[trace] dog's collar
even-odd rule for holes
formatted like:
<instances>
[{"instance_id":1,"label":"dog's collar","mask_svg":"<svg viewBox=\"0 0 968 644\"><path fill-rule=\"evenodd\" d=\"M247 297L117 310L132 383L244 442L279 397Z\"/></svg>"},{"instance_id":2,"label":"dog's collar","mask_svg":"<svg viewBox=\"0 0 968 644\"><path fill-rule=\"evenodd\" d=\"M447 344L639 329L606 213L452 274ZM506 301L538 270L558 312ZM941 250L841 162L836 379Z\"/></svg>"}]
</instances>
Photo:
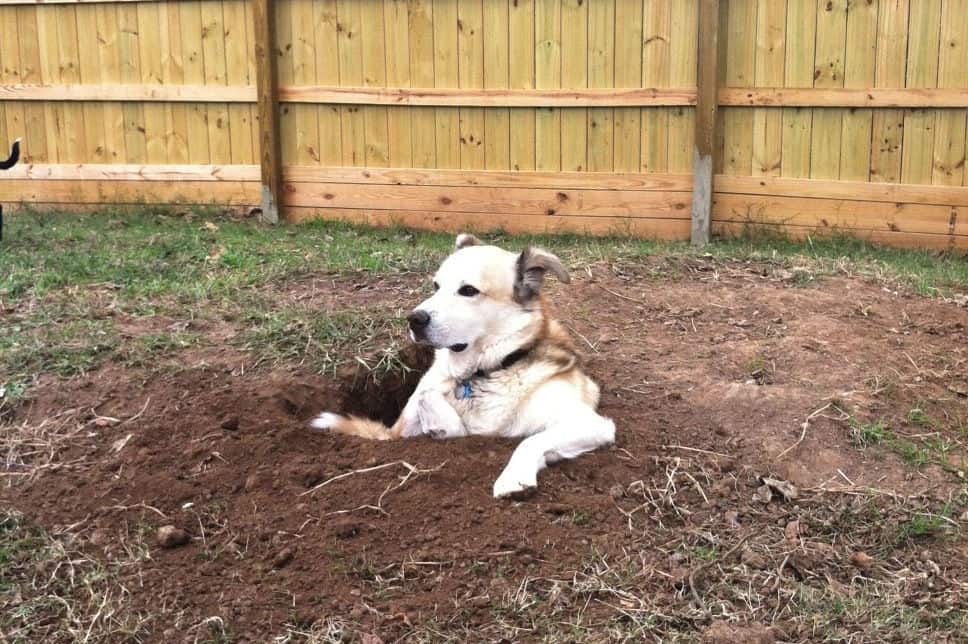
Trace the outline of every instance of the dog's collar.
<instances>
[{"instance_id":1,"label":"dog's collar","mask_svg":"<svg viewBox=\"0 0 968 644\"><path fill-rule=\"evenodd\" d=\"M509 368L529 355L532 349L531 346L519 349L509 354L502 360L498 366L492 369L488 370L479 369L473 374L472 378L479 378L486 377L496 372Z\"/></svg>"},{"instance_id":2,"label":"dog's collar","mask_svg":"<svg viewBox=\"0 0 968 644\"><path fill-rule=\"evenodd\" d=\"M478 369L473 375L466 379L459 381L456 390L456 395L458 399L463 399L470 398L473 392L472 381L476 379L486 378L499 371L507 369L527 357L531 352L533 348L531 345L517 350L509 354L500 362L498 366L490 370Z\"/></svg>"}]
</instances>

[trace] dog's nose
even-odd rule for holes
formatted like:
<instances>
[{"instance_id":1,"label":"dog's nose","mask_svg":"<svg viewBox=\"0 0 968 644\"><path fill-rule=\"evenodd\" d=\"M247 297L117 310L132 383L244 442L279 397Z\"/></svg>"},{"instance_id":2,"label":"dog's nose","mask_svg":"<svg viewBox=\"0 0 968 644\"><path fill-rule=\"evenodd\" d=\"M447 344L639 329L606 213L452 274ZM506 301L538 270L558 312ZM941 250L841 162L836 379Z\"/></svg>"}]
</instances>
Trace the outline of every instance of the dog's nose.
<instances>
[{"instance_id":1,"label":"dog's nose","mask_svg":"<svg viewBox=\"0 0 968 644\"><path fill-rule=\"evenodd\" d=\"M425 311L417 309L410 313L407 317L410 328L414 331L419 331L424 329L430 324L430 315Z\"/></svg>"}]
</instances>

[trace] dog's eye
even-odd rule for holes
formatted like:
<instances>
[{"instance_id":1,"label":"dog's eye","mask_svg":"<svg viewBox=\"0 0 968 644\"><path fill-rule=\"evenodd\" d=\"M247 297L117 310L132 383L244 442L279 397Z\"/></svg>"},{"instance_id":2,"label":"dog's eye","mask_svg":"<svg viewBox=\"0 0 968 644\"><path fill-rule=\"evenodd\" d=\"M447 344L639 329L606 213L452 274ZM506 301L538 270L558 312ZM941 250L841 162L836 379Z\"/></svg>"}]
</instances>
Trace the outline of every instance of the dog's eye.
<instances>
[{"instance_id":1,"label":"dog's eye","mask_svg":"<svg viewBox=\"0 0 968 644\"><path fill-rule=\"evenodd\" d=\"M477 295L480 291L476 288L472 286L468 285L464 285L458 290L458 294L462 296L468 297L472 297Z\"/></svg>"},{"instance_id":2,"label":"dog's eye","mask_svg":"<svg viewBox=\"0 0 968 644\"><path fill-rule=\"evenodd\" d=\"M436 292L440 289L439 285L435 280L432 285L433 291Z\"/></svg>"}]
</instances>

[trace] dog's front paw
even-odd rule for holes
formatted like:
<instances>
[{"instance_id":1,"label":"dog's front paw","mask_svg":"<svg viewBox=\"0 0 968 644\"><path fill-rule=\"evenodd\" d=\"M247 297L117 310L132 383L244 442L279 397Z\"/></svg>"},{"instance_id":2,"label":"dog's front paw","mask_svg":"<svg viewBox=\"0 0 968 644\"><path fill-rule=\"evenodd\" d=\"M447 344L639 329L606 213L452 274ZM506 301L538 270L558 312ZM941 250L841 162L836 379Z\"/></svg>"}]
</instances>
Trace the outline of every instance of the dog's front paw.
<instances>
[{"instance_id":1,"label":"dog's front paw","mask_svg":"<svg viewBox=\"0 0 968 644\"><path fill-rule=\"evenodd\" d=\"M537 488L536 476L520 475L516 473L505 471L495 482L493 488L493 496L496 498L521 498L530 495Z\"/></svg>"},{"instance_id":2,"label":"dog's front paw","mask_svg":"<svg viewBox=\"0 0 968 644\"><path fill-rule=\"evenodd\" d=\"M324 412L320 414L310 422L310 427L315 430L320 431L330 431L336 427L339 422L344 419L340 415L329 412Z\"/></svg>"}]
</instances>

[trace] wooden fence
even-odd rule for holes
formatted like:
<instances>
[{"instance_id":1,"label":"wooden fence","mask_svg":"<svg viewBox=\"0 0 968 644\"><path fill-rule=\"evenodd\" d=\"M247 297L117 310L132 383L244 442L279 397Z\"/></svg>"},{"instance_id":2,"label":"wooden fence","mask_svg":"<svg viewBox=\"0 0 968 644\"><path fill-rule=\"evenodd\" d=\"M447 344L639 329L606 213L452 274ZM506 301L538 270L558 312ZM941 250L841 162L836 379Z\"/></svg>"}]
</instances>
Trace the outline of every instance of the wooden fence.
<instances>
[{"instance_id":1,"label":"wooden fence","mask_svg":"<svg viewBox=\"0 0 968 644\"><path fill-rule=\"evenodd\" d=\"M26 161L0 179L0 203L55 208L151 203L214 203L243 208L279 208L290 222L323 217L375 224L395 223L448 230L471 229L626 234L671 239L703 238L708 208L714 236L762 229L799 237L837 230L896 245L968 249L968 19L968 0L213 0L0 0L0 146L22 136ZM705 186L700 155L707 146L713 158L712 192Z\"/></svg>"}]
</instances>

